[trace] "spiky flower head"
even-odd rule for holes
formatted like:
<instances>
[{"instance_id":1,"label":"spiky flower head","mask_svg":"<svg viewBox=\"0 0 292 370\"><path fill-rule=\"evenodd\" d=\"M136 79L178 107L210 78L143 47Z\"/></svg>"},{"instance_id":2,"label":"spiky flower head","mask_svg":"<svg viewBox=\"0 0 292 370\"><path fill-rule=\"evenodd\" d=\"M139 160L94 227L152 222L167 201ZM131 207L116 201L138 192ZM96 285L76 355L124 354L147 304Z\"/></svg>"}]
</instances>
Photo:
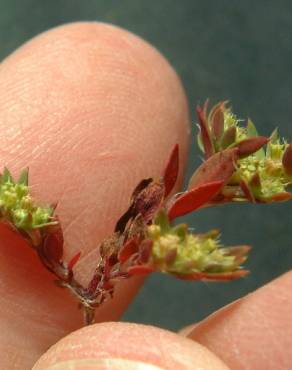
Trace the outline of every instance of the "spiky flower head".
<instances>
[{"instance_id":1,"label":"spiky flower head","mask_svg":"<svg viewBox=\"0 0 292 370\"><path fill-rule=\"evenodd\" d=\"M217 198L217 202L240 201L263 202L265 203L290 199L292 195L288 192L292 179L292 146L285 141L280 139L276 129L269 138L259 136L255 126L249 118L245 125L238 119L226 102L221 102L214 106L208 114L206 103L203 109L199 106L197 109L200 131L198 135L201 150L205 153L206 160L202 167L205 173L205 181L223 179L225 184ZM190 181L190 186L194 185L194 178L198 178L198 169ZM214 176L214 168L217 168L217 174Z\"/></svg>"},{"instance_id":2,"label":"spiky flower head","mask_svg":"<svg viewBox=\"0 0 292 370\"><path fill-rule=\"evenodd\" d=\"M249 248L245 246L229 247L223 247L219 240L219 231L213 230L204 234L196 234L189 232L187 225L183 224L175 226L171 226L166 213L162 210L158 214L153 224L148 227L147 231L149 239L153 241L152 256L153 269L172 274L182 279L229 280L243 276L248 272L240 267L245 260Z\"/></svg>"},{"instance_id":3,"label":"spiky flower head","mask_svg":"<svg viewBox=\"0 0 292 370\"><path fill-rule=\"evenodd\" d=\"M52 219L53 207L42 207L35 204L30 194L28 184L28 169L24 170L17 181L12 176L7 168L5 168L3 173L0 177L0 212L1 218L10 222L18 228L24 231L29 231L49 225L53 225L57 223Z\"/></svg>"}]
</instances>

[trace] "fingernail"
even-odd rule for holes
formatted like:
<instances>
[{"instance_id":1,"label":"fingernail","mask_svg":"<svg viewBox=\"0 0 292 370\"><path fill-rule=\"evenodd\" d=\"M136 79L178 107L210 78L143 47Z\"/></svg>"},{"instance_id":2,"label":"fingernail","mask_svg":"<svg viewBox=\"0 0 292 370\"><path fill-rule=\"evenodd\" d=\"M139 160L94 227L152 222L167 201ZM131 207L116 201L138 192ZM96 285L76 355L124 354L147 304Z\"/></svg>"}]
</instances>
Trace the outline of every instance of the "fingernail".
<instances>
[{"instance_id":1,"label":"fingernail","mask_svg":"<svg viewBox=\"0 0 292 370\"><path fill-rule=\"evenodd\" d=\"M166 370L161 367L155 365L144 363L144 362L125 359L120 359L104 358L102 359L95 359L73 360L67 361L55 364L45 369L48 370L110 370L108 369L115 370Z\"/></svg>"}]
</instances>

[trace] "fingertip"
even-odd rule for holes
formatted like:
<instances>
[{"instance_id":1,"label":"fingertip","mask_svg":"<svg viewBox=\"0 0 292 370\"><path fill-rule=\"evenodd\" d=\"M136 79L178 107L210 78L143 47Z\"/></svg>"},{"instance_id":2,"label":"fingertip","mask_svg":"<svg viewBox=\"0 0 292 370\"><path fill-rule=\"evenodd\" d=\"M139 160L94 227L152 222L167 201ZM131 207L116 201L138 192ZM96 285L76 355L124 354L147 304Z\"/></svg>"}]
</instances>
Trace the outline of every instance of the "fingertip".
<instances>
[{"instance_id":1,"label":"fingertip","mask_svg":"<svg viewBox=\"0 0 292 370\"><path fill-rule=\"evenodd\" d=\"M159 176L173 146L178 143L180 147L180 182L186 158L189 130L189 120L187 102L180 80L168 62L156 49L140 38L115 26L92 22L81 22L61 26L40 35L19 49L1 65L0 78L2 88L0 92L1 128L0 144L3 151L3 160L14 173L29 165L31 182L36 196L46 201L59 203L57 210L66 233L67 253L71 256L82 249L82 258L113 229L114 223L126 207L132 189L141 178Z\"/></svg>"},{"instance_id":2,"label":"fingertip","mask_svg":"<svg viewBox=\"0 0 292 370\"><path fill-rule=\"evenodd\" d=\"M172 369L182 370L187 369L194 370L198 369L203 370L227 370L226 366L210 352L202 346L168 331L150 326L124 323L105 323L87 327L69 335L54 346L38 361L33 370L52 369L80 369L88 363L94 364L94 369L125 369L131 365L130 369Z\"/></svg>"},{"instance_id":3,"label":"fingertip","mask_svg":"<svg viewBox=\"0 0 292 370\"><path fill-rule=\"evenodd\" d=\"M131 191L142 178L160 176L164 163L175 143L180 145L181 161L180 180L182 175L187 150L189 117L186 97L178 77L164 57L146 42L126 31L110 25L91 23L77 23L59 27L42 34L27 43L4 61L0 67L0 107L1 113L0 132L1 161L17 176L23 168L29 166L32 195L44 204L59 202L56 211L64 230L66 260L81 251L84 265L79 267L82 282L89 278L98 260L97 250L100 241L112 232L116 221L127 207ZM1 347L6 354L6 348L10 349L6 357L2 359L1 366L7 367L11 360L28 368L33 360L48 346L74 327L80 325L80 314L76 308L76 302L67 294L53 286L52 278L34 257L13 248L1 251L1 280L6 281L1 286L2 305L0 311L7 335L1 337ZM106 303L97 316L97 320L116 320L129 302L140 283L132 279L128 284L124 283L117 289L114 300ZM17 354L11 348L16 344L20 348ZM14 257L18 262L13 265Z\"/></svg>"},{"instance_id":4,"label":"fingertip","mask_svg":"<svg viewBox=\"0 0 292 370\"><path fill-rule=\"evenodd\" d=\"M267 370L284 369L288 369L292 362L292 355L288 348L291 348L292 329L291 312L292 301L290 291L292 280L292 270L245 297L223 308L195 326L188 337L204 345L225 361L225 363L233 369L258 369L263 368Z\"/></svg>"}]
</instances>

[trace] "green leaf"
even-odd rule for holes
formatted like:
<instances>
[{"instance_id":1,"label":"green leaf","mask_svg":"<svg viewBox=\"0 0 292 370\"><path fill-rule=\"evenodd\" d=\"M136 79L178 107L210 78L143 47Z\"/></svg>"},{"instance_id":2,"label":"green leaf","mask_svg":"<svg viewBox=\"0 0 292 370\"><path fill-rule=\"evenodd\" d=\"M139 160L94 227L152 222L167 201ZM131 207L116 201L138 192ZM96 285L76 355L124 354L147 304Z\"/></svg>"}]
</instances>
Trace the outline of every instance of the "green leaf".
<instances>
[{"instance_id":1,"label":"green leaf","mask_svg":"<svg viewBox=\"0 0 292 370\"><path fill-rule=\"evenodd\" d=\"M248 118L247 125L247 133L248 137L254 137L258 136L258 133L256 128L254 124L250 118ZM259 160L261 160L265 159L265 150L262 148L255 153L255 157Z\"/></svg>"},{"instance_id":2,"label":"green leaf","mask_svg":"<svg viewBox=\"0 0 292 370\"><path fill-rule=\"evenodd\" d=\"M188 228L186 224L179 224L173 228L173 233L179 237L182 242L185 241L186 238L188 234Z\"/></svg>"},{"instance_id":3,"label":"green leaf","mask_svg":"<svg viewBox=\"0 0 292 370\"><path fill-rule=\"evenodd\" d=\"M26 186L28 186L29 169L27 168L23 170L22 171L20 175L18 180L18 184L22 184Z\"/></svg>"},{"instance_id":4,"label":"green leaf","mask_svg":"<svg viewBox=\"0 0 292 370\"><path fill-rule=\"evenodd\" d=\"M251 119L248 118L247 125L247 133L249 137L259 136L258 135L258 133L256 128L254 124L251 120Z\"/></svg>"},{"instance_id":5,"label":"green leaf","mask_svg":"<svg viewBox=\"0 0 292 370\"><path fill-rule=\"evenodd\" d=\"M170 229L170 225L169 220L165 211L161 209L157 214L155 220L155 224L159 226L160 226L162 234L163 233L168 232Z\"/></svg>"},{"instance_id":6,"label":"green leaf","mask_svg":"<svg viewBox=\"0 0 292 370\"><path fill-rule=\"evenodd\" d=\"M202 141L202 138L200 133L198 133L197 138L197 143L200 150L204 153L204 149Z\"/></svg>"},{"instance_id":7,"label":"green leaf","mask_svg":"<svg viewBox=\"0 0 292 370\"><path fill-rule=\"evenodd\" d=\"M235 126L232 126L228 128L223 135L221 142L221 145L222 149L226 149L227 148L231 145L235 143L236 139L236 131L237 131Z\"/></svg>"},{"instance_id":8,"label":"green leaf","mask_svg":"<svg viewBox=\"0 0 292 370\"><path fill-rule=\"evenodd\" d=\"M279 138L278 129L277 127L275 130L274 128L274 130L270 136L270 141L272 144L276 144Z\"/></svg>"},{"instance_id":9,"label":"green leaf","mask_svg":"<svg viewBox=\"0 0 292 370\"><path fill-rule=\"evenodd\" d=\"M15 184L14 180L10 172L7 167L4 167L4 169L1 180L2 183L6 183L11 182L9 183Z\"/></svg>"}]
</instances>

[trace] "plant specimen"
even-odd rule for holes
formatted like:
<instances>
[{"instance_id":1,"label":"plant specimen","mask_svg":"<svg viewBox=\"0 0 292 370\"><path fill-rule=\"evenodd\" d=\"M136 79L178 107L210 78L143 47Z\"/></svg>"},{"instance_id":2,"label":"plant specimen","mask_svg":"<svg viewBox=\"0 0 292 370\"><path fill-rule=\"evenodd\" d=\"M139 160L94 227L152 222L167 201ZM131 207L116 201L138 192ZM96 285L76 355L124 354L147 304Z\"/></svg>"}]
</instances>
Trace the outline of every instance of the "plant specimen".
<instances>
[{"instance_id":1,"label":"plant specimen","mask_svg":"<svg viewBox=\"0 0 292 370\"><path fill-rule=\"evenodd\" d=\"M6 167L0 178L0 205L1 221L23 236L39 256L40 261L55 277L59 286L70 290L77 299L84 311L85 324L90 324L94 322L95 309L114 294L115 285L121 280L139 274L145 275L157 271L171 274L181 279L192 280L227 281L245 276L249 272L242 268L250 247L245 245L226 247L220 243L218 230L212 230L203 234L192 233L185 224L171 225L176 218L204 207L209 207L234 202L268 203L290 200L292 196L288 189L292 182L292 145L281 139L275 130L270 137L259 136L254 125L249 119L244 126L236 117L226 102L220 102L209 111L207 101L203 107L197 106L199 132L197 139L204 156L204 162L194 171L186 191L171 195L177 179L179 158L179 149L177 145L173 148L161 177L157 179L148 178L141 181L133 191L128 208L118 221L112 234L100 243L100 258L96 263L96 268L87 286L80 284L74 276L74 267L80 256L80 252L68 262L63 260L63 235L61 225L51 206L45 207L35 204L28 185L28 170L24 170L16 182Z\"/></svg>"}]
</instances>

